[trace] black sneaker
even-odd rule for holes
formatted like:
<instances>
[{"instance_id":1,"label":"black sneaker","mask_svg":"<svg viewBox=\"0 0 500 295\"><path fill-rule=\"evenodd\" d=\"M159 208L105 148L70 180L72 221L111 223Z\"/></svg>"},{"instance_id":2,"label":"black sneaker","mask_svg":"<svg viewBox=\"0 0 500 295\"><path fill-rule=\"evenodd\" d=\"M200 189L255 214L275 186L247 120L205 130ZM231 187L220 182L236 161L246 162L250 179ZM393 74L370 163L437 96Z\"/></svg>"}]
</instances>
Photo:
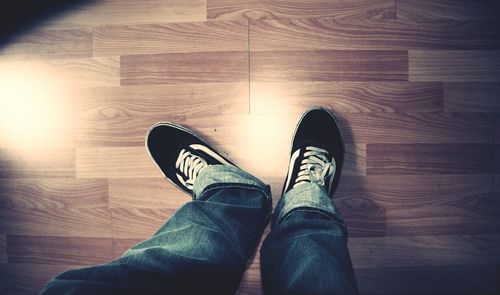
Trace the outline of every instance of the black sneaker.
<instances>
[{"instance_id":1,"label":"black sneaker","mask_svg":"<svg viewBox=\"0 0 500 295\"><path fill-rule=\"evenodd\" d=\"M187 128L171 123L157 123L150 128L146 137L146 145L151 156L166 178L187 193L192 195L193 184L200 171L209 165L213 165L217 164L235 166L233 163L221 155L211 147L203 140Z\"/></svg>"},{"instance_id":2,"label":"black sneaker","mask_svg":"<svg viewBox=\"0 0 500 295\"><path fill-rule=\"evenodd\" d=\"M321 108L311 108L302 115L296 128L292 143L291 157L287 176L282 194L283 195L293 188L305 183L313 182L324 187L331 198L337 186L339 179L344 156L344 146L340 129L333 114L328 110Z\"/></svg>"}]
</instances>

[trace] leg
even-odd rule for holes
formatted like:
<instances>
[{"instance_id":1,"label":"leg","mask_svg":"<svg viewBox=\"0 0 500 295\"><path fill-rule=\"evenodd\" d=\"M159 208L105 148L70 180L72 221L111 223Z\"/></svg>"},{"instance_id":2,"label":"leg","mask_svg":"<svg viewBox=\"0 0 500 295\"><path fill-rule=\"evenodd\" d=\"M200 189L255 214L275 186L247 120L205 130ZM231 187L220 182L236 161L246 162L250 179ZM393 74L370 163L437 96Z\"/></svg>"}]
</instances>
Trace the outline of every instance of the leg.
<instances>
[{"instance_id":1,"label":"leg","mask_svg":"<svg viewBox=\"0 0 500 295\"><path fill-rule=\"evenodd\" d=\"M119 259L102 265L68 271L61 274L48 283L42 294L198 294L202 293L217 294L232 294L237 290L248 259L252 254L269 217L272 206L269 188L254 177L229 163L222 165L204 153L205 165L194 172L186 170L186 174L179 170L173 172L185 177L176 184L184 190L193 194L194 200L181 207L158 231L152 238L130 249ZM202 156L197 151L186 148L182 154L183 164L181 169L200 163ZM165 162L158 162L153 151L152 156L161 168L165 168ZM181 182L194 184L184 187ZM184 157L187 152L191 153L189 157Z\"/></svg>"},{"instance_id":2,"label":"leg","mask_svg":"<svg viewBox=\"0 0 500 295\"><path fill-rule=\"evenodd\" d=\"M330 197L337 185L343 160L343 147L340 131L332 114L320 109L314 109L304 114L295 133L289 170L283 193L274 213L271 232L264 242L261 251L261 269L265 294L358 294L357 286L347 245L347 230L341 217Z\"/></svg>"}]
</instances>

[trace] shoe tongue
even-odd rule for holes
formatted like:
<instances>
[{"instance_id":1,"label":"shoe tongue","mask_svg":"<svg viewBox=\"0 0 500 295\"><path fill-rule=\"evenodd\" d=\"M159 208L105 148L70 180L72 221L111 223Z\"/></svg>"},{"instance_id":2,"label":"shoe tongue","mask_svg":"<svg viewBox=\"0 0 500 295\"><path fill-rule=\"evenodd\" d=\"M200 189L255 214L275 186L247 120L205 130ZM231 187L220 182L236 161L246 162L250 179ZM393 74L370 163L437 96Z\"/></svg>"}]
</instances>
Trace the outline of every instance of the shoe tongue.
<instances>
[{"instance_id":1,"label":"shoe tongue","mask_svg":"<svg viewBox=\"0 0 500 295\"><path fill-rule=\"evenodd\" d=\"M313 147L320 148L326 151L328 151L328 158L332 159L332 153L328 148L328 147L317 143L306 139L302 139L297 143L296 148L295 150L300 149L301 149L301 154L304 155L302 154L306 151L306 147Z\"/></svg>"}]
</instances>

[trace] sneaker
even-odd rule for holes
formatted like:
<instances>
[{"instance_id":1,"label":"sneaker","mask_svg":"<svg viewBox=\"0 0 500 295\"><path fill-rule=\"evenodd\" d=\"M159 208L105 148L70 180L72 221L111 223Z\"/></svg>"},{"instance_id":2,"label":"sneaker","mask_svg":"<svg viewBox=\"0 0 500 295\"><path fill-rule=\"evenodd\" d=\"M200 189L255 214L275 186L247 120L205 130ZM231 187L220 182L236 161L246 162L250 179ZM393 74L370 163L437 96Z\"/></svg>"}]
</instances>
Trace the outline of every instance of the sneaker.
<instances>
[{"instance_id":1,"label":"sneaker","mask_svg":"<svg viewBox=\"0 0 500 295\"><path fill-rule=\"evenodd\" d=\"M288 172L282 195L283 195L293 188L306 183L315 183L323 187L331 197L337 186L339 179L344 156L344 146L340 129L333 114L328 110L321 108L311 108L302 115L296 128L292 143L291 155Z\"/></svg>"},{"instance_id":2,"label":"sneaker","mask_svg":"<svg viewBox=\"0 0 500 295\"><path fill-rule=\"evenodd\" d=\"M150 128L146 137L146 145L150 155L158 167L167 179L191 196L193 192L193 185L200 172L209 165L225 165L236 166L221 155L202 139L187 128L171 123L157 123Z\"/></svg>"}]
</instances>

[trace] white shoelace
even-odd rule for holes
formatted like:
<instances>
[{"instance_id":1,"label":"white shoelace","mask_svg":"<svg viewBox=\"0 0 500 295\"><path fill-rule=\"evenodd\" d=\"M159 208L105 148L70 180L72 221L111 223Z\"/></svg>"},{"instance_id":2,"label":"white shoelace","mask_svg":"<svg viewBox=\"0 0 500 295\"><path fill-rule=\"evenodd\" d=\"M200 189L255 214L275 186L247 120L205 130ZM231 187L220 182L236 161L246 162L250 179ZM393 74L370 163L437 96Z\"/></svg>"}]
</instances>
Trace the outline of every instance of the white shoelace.
<instances>
[{"instance_id":1,"label":"white shoelace","mask_svg":"<svg viewBox=\"0 0 500 295\"><path fill-rule=\"evenodd\" d=\"M320 185L325 186L325 179L331 176L335 173L336 167L335 159L333 157L331 163L327 157L329 153L325 150L317 147L308 146L305 151L303 160L301 161L301 165L299 169L299 172L293 187L306 182L312 182Z\"/></svg>"},{"instance_id":2,"label":"white shoelace","mask_svg":"<svg viewBox=\"0 0 500 295\"><path fill-rule=\"evenodd\" d=\"M208 166L207 162L202 158L184 149L182 149L177 159L175 164L176 168L180 170L180 171L189 179L185 180L178 176L179 181L184 185L192 190L195 179L202 169Z\"/></svg>"}]
</instances>

